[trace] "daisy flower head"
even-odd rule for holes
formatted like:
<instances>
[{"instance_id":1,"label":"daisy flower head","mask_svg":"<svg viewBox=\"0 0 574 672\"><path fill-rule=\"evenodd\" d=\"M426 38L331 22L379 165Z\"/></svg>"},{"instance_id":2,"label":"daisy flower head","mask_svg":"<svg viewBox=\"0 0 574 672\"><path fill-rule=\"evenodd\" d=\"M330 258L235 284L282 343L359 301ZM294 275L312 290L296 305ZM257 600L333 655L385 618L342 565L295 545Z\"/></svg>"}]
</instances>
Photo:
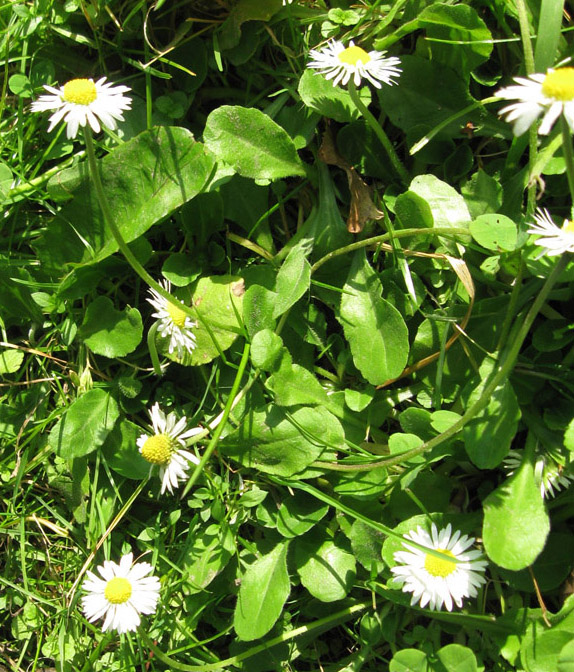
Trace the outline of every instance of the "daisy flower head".
<instances>
[{"instance_id":1,"label":"daisy flower head","mask_svg":"<svg viewBox=\"0 0 574 672\"><path fill-rule=\"evenodd\" d=\"M177 305L184 302L174 298L172 302L167 300L154 289L150 287L151 298L147 299L157 311L151 315L159 320L159 332L161 336L169 338L169 353L177 352L178 359L182 359L185 351L191 354L196 345L196 339L193 329L198 325ZM171 282L162 280L162 285L167 292L171 292Z\"/></svg>"},{"instance_id":2,"label":"daisy flower head","mask_svg":"<svg viewBox=\"0 0 574 672\"><path fill-rule=\"evenodd\" d=\"M538 132L542 135L547 135L558 118L563 114L571 130L574 131L574 67L564 67L557 69L549 69L546 74L532 74L527 78L517 77L513 79L517 84L500 89L495 95L502 99L519 101L506 106L499 111L499 115L505 115L507 121L514 124L513 129L515 135L522 135L542 114L542 122Z\"/></svg>"},{"instance_id":3,"label":"daisy flower head","mask_svg":"<svg viewBox=\"0 0 574 672\"><path fill-rule=\"evenodd\" d=\"M67 125L67 137L71 139L76 137L80 126L85 127L88 123L95 133L99 132L102 125L115 131L117 125L117 120L124 121L123 111L131 108L131 99L123 94L131 90L126 86L114 86L110 83L106 83L106 77L102 77L96 83L91 79L84 78L71 80L59 88L43 85L49 93L41 96L31 106L32 112L40 112L54 110L54 114L50 118L49 133L62 119Z\"/></svg>"},{"instance_id":4,"label":"daisy flower head","mask_svg":"<svg viewBox=\"0 0 574 672\"><path fill-rule=\"evenodd\" d=\"M177 488L180 480L186 480L189 463L199 464L199 460L195 455L186 450L185 440L203 431L199 426L186 431L186 420L185 416L178 420L174 413L163 414L157 402L149 412L152 424L153 435L142 434L137 440L137 446L142 457L152 465L159 466L162 483L161 494L168 490L173 495L173 488Z\"/></svg>"},{"instance_id":5,"label":"daisy flower head","mask_svg":"<svg viewBox=\"0 0 574 672\"><path fill-rule=\"evenodd\" d=\"M120 634L130 631L135 631L140 624L140 614L151 614L155 612L159 597L160 579L154 576L147 576L153 569L152 565L146 562L134 563L132 552L121 557L119 565L112 561L106 561L96 569L102 578L87 570L87 578L82 587L87 594L82 597L82 611L90 623L104 616L103 631L114 629Z\"/></svg>"},{"instance_id":6,"label":"daisy flower head","mask_svg":"<svg viewBox=\"0 0 574 672\"><path fill-rule=\"evenodd\" d=\"M553 256L561 255L566 252L574 252L574 221L565 219L562 227L557 226L553 221L546 209L538 208L534 216L535 223L531 224L527 232L534 235L540 236L534 243L544 248L540 253L539 257L544 255Z\"/></svg>"},{"instance_id":7,"label":"daisy flower head","mask_svg":"<svg viewBox=\"0 0 574 672\"><path fill-rule=\"evenodd\" d=\"M534 479L536 484L539 488L543 499L553 498L560 490L568 488L571 484L574 478L568 465L565 467L560 460L560 458L556 459L549 454L540 452L535 455L534 470ZM522 457L520 451L516 450L511 450L503 462L503 466L507 473L510 478L521 465L522 461Z\"/></svg>"},{"instance_id":8,"label":"daisy flower head","mask_svg":"<svg viewBox=\"0 0 574 672\"><path fill-rule=\"evenodd\" d=\"M408 540L412 540L425 547L443 553L445 560L402 541L403 545L408 550L395 552L393 557L397 565L391 568L397 585L402 585L403 592L412 592L411 606L419 602L423 609L428 603L430 610L440 610L444 604L448 611L452 611L453 601L460 609L464 598L476 596L478 587L485 583L484 572L487 562L481 559L483 554L477 550L468 550L476 540L457 531L453 535L450 523L439 532L433 522L430 534L419 526L416 532L412 530L403 536Z\"/></svg>"},{"instance_id":9,"label":"daisy flower head","mask_svg":"<svg viewBox=\"0 0 574 672\"><path fill-rule=\"evenodd\" d=\"M392 78L400 76L399 59L395 57L384 58L385 52L373 51L367 52L350 41L349 46L345 47L341 41L332 40L322 49L318 50L314 49L310 50L309 54L312 59L306 66L315 69L329 80L333 79L333 87L340 83L345 87L352 76L355 86L360 86L363 77L377 88L381 88L381 81L391 86L395 83Z\"/></svg>"}]
</instances>

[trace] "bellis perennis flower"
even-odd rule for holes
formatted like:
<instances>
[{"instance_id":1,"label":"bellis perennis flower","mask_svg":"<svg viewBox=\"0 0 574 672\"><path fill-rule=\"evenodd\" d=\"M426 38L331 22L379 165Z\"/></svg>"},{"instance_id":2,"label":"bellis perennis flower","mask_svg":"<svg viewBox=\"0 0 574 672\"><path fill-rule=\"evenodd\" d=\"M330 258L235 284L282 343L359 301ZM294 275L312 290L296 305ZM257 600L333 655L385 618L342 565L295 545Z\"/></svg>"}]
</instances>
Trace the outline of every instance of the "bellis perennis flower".
<instances>
[{"instance_id":1,"label":"bellis perennis flower","mask_svg":"<svg viewBox=\"0 0 574 672\"><path fill-rule=\"evenodd\" d=\"M555 256L560 255L566 252L574 252L574 221L568 220L564 220L562 227L557 226L553 221L546 209L537 209L535 216L534 214L535 223L531 225L527 232L531 234L540 236L534 243L544 248L540 253L539 257L545 254L549 256Z\"/></svg>"},{"instance_id":2,"label":"bellis perennis flower","mask_svg":"<svg viewBox=\"0 0 574 672\"><path fill-rule=\"evenodd\" d=\"M522 135L542 114L542 122L538 132L542 135L548 134L559 116L563 114L570 128L574 133L574 68L570 67L555 69L549 69L546 74L533 74L526 78L518 77L513 79L518 84L502 88L495 95L502 99L519 101L500 109L499 114L505 116L507 121L514 124L513 130L515 135Z\"/></svg>"},{"instance_id":3,"label":"bellis perennis flower","mask_svg":"<svg viewBox=\"0 0 574 672\"><path fill-rule=\"evenodd\" d=\"M50 95L43 95L31 105L31 111L36 112L55 110L54 114L50 118L49 133L62 119L67 125L67 138L76 138L80 126L85 127L88 123L94 132L99 132L102 125L113 130L117 127L117 120L123 121L123 111L131 108L131 98L122 95L131 90L127 86L114 86L110 83L105 83L107 78L103 77L96 82L90 79L73 79L59 88L43 85Z\"/></svg>"},{"instance_id":4,"label":"bellis perennis flower","mask_svg":"<svg viewBox=\"0 0 574 672\"><path fill-rule=\"evenodd\" d=\"M136 630L140 623L140 614L150 614L155 612L159 597L160 581L156 576L146 576L154 569L149 563L143 562L133 564L133 553L128 553L122 557L119 564L106 560L97 570L102 578L90 571L87 572L87 577L82 589L88 593L82 599L82 609L87 619L92 622L104 616L103 631L114 629L120 634Z\"/></svg>"},{"instance_id":5,"label":"bellis perennis flower","mask_svg":"<svg viewBox=\"0 0 574 672\"><path fill-rule=\"evenodd\" d=\"M152 423L153 435L143 434L136 440L140 453L150 464L159 466L162 483L161 494L168 490L173 494L173 488L177 488L180 480L186 480L190 462L198 465L199 460L195 455L184 449L186 447L185 440L203 431L199 426L186 431L186 417L177 420L175 413L164 414L156 402L149 412Z\"/></svg>"},{"instance_id":6,"label":"bellis perennis flower","mask_svg":"<svg viewBox=\"0 0 574 672\"><path fill-rule=\"evenodd\" d=\"M399 67L400 61L397 57L383 58L385 52L372 51L367 52L360 47L354 45L352 40L346 49L342 42L333 39L321 50L310 50L309 54L312 59L306 66L317 70L329 80L333 79L334 86L340 83L345 86L352 77L356 87L360 86L363 77L377 88L381 88L381 82L391 85L395 83L392 78L398 77L401 72Z\"/></svg>"},{"instance_id":7,"label":"bellis perennis flower","mask_svg":"<svg viewBox=\"0 0 574 672\"><path fill-rule=\"evenodd\" d=\"M561 489L569 487L574 479L569 466L564 467L562 463L548 454L543 453L535 454L534 469L534 479L536 484L540 489L541 496L546 499L553 498ZM508 455L503 461L503 465L507 472L508 477L512 476L522 463L522 456L520 451L516 450L511 450Z\"/></svg>"},{"instance_id":8,"label":"bellis perennis flower","mask_svg":"<svg viewBox=\"0 0 574 672\"><path fill-rule=\"evenodd\" d=\"M441 552L446 558L442 559L404 542L403 546L408 550L394 553L394 561L400 564L390 569L395 575L395 583L402 586L403 592L413 592L411 606L419 602L423 609L428 603L430 610L440 610L444 604L448 611L452 611L453 601L460 609L464 598L477 596L477 588L486 582L483 573L488 562L479 558L483 556L479 550L466 550L474 543L475 539L462 534L458 531L451 535L451 524L439 532L433 522L430 534L419 526L417 530L404 535L407 540L412 540L425 547Z\"/></svg>"},{"instance_id":9,"label":"bellis perennis flower","mask_svg":"<svg viewBox=\"0 0 574 672\"><path fill-rule=\"evenodd\" d=\"M190 354L196 345L196 338L192 330L198 325L182 309L178 307L178 303L184 303L174 298L172 302L167 300L154 289L150 287L149 291L152 297L147 299L157 311L151 315L159 320L159 332L162 337L169 337L169 344L168 348L170 354L176 351L179 359L182 359L185 350ZM171 292L171 283L168 281L162 281L162 285L167 292Z\"/></svg>"}]
</instances>

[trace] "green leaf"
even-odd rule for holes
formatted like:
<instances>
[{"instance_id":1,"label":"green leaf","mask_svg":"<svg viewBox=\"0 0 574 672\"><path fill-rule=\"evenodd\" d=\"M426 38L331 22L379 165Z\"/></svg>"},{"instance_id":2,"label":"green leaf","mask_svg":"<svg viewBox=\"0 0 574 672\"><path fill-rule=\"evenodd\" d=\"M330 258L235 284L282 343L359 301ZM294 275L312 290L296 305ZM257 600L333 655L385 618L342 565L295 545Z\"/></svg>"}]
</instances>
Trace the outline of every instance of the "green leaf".
<instances>
[{"instance_id":1,"label":"green leaf","mask_svg":"<svg viewBox=\"0 0 574 672\"><path fill-rule=\"evenodd\" d=\"M62 457L69 460L87 455L102 445L112 430L119 416L119 411L117 403L113 397L103 389L96 388L88 391L71 404L50 432L49 439L50 446Z\"/></svg>"},{"instance_id":2,"label":"green leaf","mask_svg":"<svg viewBox=\"0 0 574 672\"><path fill-rule=\"evenodd\" d=\"M348 536L350 540L353 553L357 561L366 569L370 572L373 564L380 573L384 568L384 564L381 559L381 550L384 539L383 534L360 520L355 520L352 525Z\"/></svg>"},{"instance_id":3,"label":"green leaf","mask_svg":"<svg viewBox=\"0 0 574 672\"><path fill-rule=\"evenodd\" d=\"M484 512L483 538L485 550L490 558L501 567L512 570L520 570L532 564L544 548L550 528L549 518L545 509L541 493L535 482L533 464L526 458L515 474L504 482L485 499L483 504Z\"/></svg>"},{"instance_id":4,"label":"green leaf","mask_svg":"<svg viewBox=\"0 0 574 672\"><path fill-rule=\"evenodd\" d=\"M558 659L558 663L557 672L574 672L574 640L571 640L561 649L560 654Z\"/></svg>"},{"instance_id":5,"label":"green leaf","mask_svg":"<svg viewBox=\"0 0 574 672\"><path fill-rule=\"evenodd\" d=\"M450 644L443 647L437 652L437 656L447 672L477 672L478 668L476 658L472 650L464 646L457 644Z\"/></svg>"},{"instance_id":6,"label":"green leaf","mask_svg":"<svg viewBox=\"0 0 574 672\"><path fill-rule=\"evenodd\" d=\"M456 114L475 101L470 95L467 86L458 73L441 64L418 57L406 55L401 57L401 74L398 86L385 87L378 92L381 107L394 125L409 134L412 140L412 144L430 130L452 116L454 120L439 133L438 138L460 138L461 120Z\"/></svg>"},{"instance_id":7,"label":"green leaf","mask_svg":"<svg viewBox=\"0 0 574 672\"><path fill-rule=\"evenodd\" d=\"M249 566L241 581L237 605L234 614L234 627L239 639L249 641L263 637L273 626L279 617L290 591L290 586L286 560L288 547L288 542L281 542L272 551Z\"/></svg>"},{"instance_id":8,"label":"green leaf","mask_svg":"<svg viewBox=\"0 0 574 672\"><path fill-rule=\"evenodd\" d=\"M313 405L318 404L328 407L329 401L327 394L315 376L301 365L293 364L290 354L284 349L280 367L266 382L266 387L275 394L275 403L282 406L293 406L301 404Z\"/></svg>"},{"instance_id":9,"label":"green leaf","mask_svg":"<svg viewBox=\"0 0 574 672\"><path fill-rule=\"evenodd\" d=\"M202 525L196 529L189 532L187 547L181 563L184 571L186 590L194 592L203 592L218 574L225 569L236 549L233 535L227 525L210 525L207 529Z\"/></svg>"},{"instance_id":10,"label":"green leaf","mask_svg":"<svg viewBox=\"0 0 574 672\"><path fill-rule=\"evenodd\" d=\"M7 349L2 349L0 352L0 375L4 375L14 373L19 369L24 359L24 352L19 350Z\"/></svg>"},{"instance_id":11,"label":"green leaf","mask_svg":"<svg viewBox=\"0 0 574 672\"><path fill-rule=\"evenodd\" d=\"M330 602L343 599L351 588L355 579L356 571L355 559L353 555L337 545L333 541L309 540L306 538L297 540L295 548L295 561L301 582L314 597L323 602Z\"/></svg>"},{"instance_id":12,"label":"green leaf","mask_svg":"<svg viewBox=\"0 0 574 672\"><path fill-rule=\"evenodd\" d=\"M378 276L368 263L364 251L360 250L355 253L343 291L338 319L343 327L346 339L348 340L355 365L371 385L378 385L399 375L406 365L409 349L407 328L399 312L388 302L381 297L382 287Z\"/></svg>"},{"instance_id":13,"label":"green leaf","mask_svg":"<svg viewBox=\"0 0 574 672\"><path fill-rule=\"evenodd\" d=\"M259 0L240 0L234 4L227 18L220 28L220 45L223 50L231 49L239 43L243 24L250 21L267 21L276 13L281 9L282 5L279 0L267 0L263 3Z\"/></svg>"},{"instance_id":14,"label":"green leaf","mask_svg":"<svg viewBox=\"0 0 574 672\"><path fill-rule=\"evenodd\" d=\"M111 300L104 296L99 296L88 306L80 332L80 336L93 353L111 358L124 356L134 351L142 340L143 328L141 315L136 308L126 308L123 312L115 309Z\"/></svg>"},{"instance_id":15,"label":"green leaf","mask_svg":"<svg viewBox=\"0 0 574 672\"><path fill-rule=\"evenodd\" d=\"M281 353L284 348L282 338L270 329L263 329L253 335L250 354L253 365L265 371L271 371L275 363L280 357Z\"/></svg>"},{"instance_id":16,"label":"green leaf","mask_svg":"<svg viewBox=\"0 0 574 672\"><path fill-rule=\"evenodd\" d=\"M473 463L481 469L488 469L496 467L507 455L517 430L517 426L521 413L516 396L510 383L507 379L491 393L488 405L466 424L463 429L463 437L466 451ZM478 385L471 383L463 390L464 410L469 408L482 397L484 389L489 382L492 371L492 363L488 359L480 368L481 381Z\"/></svg>"},{"instance_id":17,"label":"green leaf","mask_svg":"<svg viewBox=\"0 0 574 672\"><path fill-rule=\"evenodd\" d=\"M273 406L268 408L251 412L237 429L220 441L220 449L222 453L248 467L258 469L264 472L289 477L303 471L328 448L338 450L344 447L344 435L342 427L336 417L321 407L312 408L304 407L288 413L278 406Z\"/></svg>"},{"instance_id":18,"label":"green leaf","mask_svg":"<svg viewBox=\"0 0 574 672\"><path fill-rule=\"evenodd\" d=\"M117 226L126 242L133 241L206 188L215 165L214 158L207 153L203 145L195 141L192 134L185 129L176 127L157 127L141 134L117 148L98 163L106 196ZM99 262L119 249L111 232L106 225L86 165L82 164L58 173L48 184L52 197L73 196L72 200L64 206L36 244L42 260L59 272L68 264Z\"/></svg>"},{"instance_id":19,"label":"green leaf","mask_svg":"<svg viewBox=\"0 0 574 672\"><path fill-rule=\"evenodd\" d=\"M311 268L307 258L310 247L309 243L305 238L291 249L277 275L275 289L276 296L273 314L273 318L279 317L295 304L309 289L311 278Z\"/></svg>"},{"instance_id":20,"label":"green leaf","mask_svg":"<svg viewBox=\"0 0 574 672\"><path fill-rule=\"evenodd\" d=\"M470 224L470 232L475 241L487 249L497 252L513 251L516 247L517 241L517 228L515 223L509 218L503 215L497 214L486 214L478 217Z\"/></svg>"},{"instance_id":21,"label":"green leaf","mask_svg":"<svg viewBox=\"0 0 574 672\"><path fill-rule=\"evenodd\" d=\"M11 92L16 95L25 98L31 98L33 95L33 90L30 81L26 75L22 74L12 74L7 82Z\"/></svg>"},{"instance_id":22,"label":"green leaf","mask_svg":"<svg viewBox=\"0 0 574 672\"><path fill-rule=\"evenodd\" d=\"M150 474L150 464L141 455L137 446L137 438L143 433L140 427L126 420L123 420L115 424L114 428L108 435L102 447L108 465L115 471L126 478L137 480L142 480Z\"/></svg>"},{"instance_id":23,"label":"green leaf","mask_svg":"<svg viewBox=\"0 0 574 672\"><path fill-rule=\"evenodd\" d=\"M502 204L502 187L498 181L483 170L479 169L476 173L474 173L466 183L462 185L461 192L464 197L469 209L471 216L475 218L481 215L498 212Z\"/></svg>"},{"instance_id":24,"label":"green leaf","mask_svg":"<svg viewBox=\"0 0 574 672\"><path fill-rule=\"evenodd\" d=\"M403 649L395 653L389 665L389 672L429 672L429 665L427 657L425 653L417 649Z\"/></svg>"},{"instance_id":25,"label":"green leaf","mask_svg":"<svg viewBox=\"0 0 574 672\"><path fill-rule=\"evenodd\" d=\"M322 75L307 68L301 77L298 88L298 92L306 106L324 116L341 123L349 122L359 118L360 114L346 89L340 86L333 86L332 80L328 80ZM359 95L363 103L368 106L371 102L371 95L369 87L365 86L359 90Z\"/></svg>"},{"instance_id":26,"label":"green leaf","mask_svg":"<svg viewBox=\"0 0 574 672\"><path fill-rule=\"evenodd\" d=\"M294 495L283 501L278 511L277 518L277 530L283 537L290 538L301 536L310 529L317 523L327 514L329 507L311 496L301 491L295 491Z\"/></svg>"},{"instance_id":27,"label":"green leaf","mask_svg":"<svg viewBox=\"0 0 574 672\"><path fill-rule=\"evenodd\" d=\"M446 227L467 228L472 220L464 198L451 186L432 175L419 175L414 178L409 187L409 191L415 193L426 201L431 211L435 227Z\"/></svg>"},{"instance_id":28,"label":"green leaf","mask_svg":"<svg viewBox=\"0 0 574 672\"><path fill-rule=\"evenodd\" d=\"M469 73L482 63L488 59L492 50L492 35L474 8L468 5L460 4L454 6L443 3L436 3L428 7L424 8L418 17L419 27L426 30L429 39L427 43L433 62L438 62L468 77Z\"/></svg>"},{"instance_id":29,"label":"green leaf","mask_svg":"<svg viewBox=\"0 0 574 672\"><path fill-rule=\"evenodd\" d=\"M232 166L240 175L254 179L276 179L293 176L305 176L305 170L292 141L287 132L262 112L256 109L237 106L221 106L208 115L204 135L204 140L208 148L220 159Z\"/></svg>"}]
</instances>

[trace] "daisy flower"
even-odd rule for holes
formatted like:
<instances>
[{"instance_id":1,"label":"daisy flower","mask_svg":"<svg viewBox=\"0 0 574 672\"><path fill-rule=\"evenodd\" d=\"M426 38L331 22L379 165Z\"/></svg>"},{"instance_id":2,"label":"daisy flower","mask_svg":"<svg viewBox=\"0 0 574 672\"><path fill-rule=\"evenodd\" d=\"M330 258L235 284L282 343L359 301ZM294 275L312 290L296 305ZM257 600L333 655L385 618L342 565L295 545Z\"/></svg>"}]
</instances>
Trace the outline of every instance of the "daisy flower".
<instances>
[{"instance_id":1,"label":"daisy flower","mask_svg":"<svg viewBox=\"0 0 574 672\"><path fill-rule=\"evenodd\" d=\"M151 614L155 612L159 597L160 581L156 576L147 576L153 569L152 565L146 562L134 563L132 552L122 557L118 565L112 561L106 561L96 569L102 578L90 571L87 572L87 578L82 587L88 594L82 598L82 608L85 616L91 622L105 616L102 630L116 629L119 634L136 630L140 623L140 614Z\"/></svg>"},{"instance_id":2,"label":"daisy flower","mask_svg":"<svg viewBox=\"0 0 574 672\"><path fill-rule=\"evenodd\" d=\"M557 226L553 221L546 209L537 209L534 217L535 223L531 225L527 232L531 234L541 236L534 243L544 248L540 253L539 257L545 254L552 256L560 255L566 252L574 252L574 221L565 219L562 227Z\"/></svg>"},{"instance_id":3,"label":"daisy flower","mask_svg":"<svg viewBox=\"0 0 574 672\"><path fill-rule=\"evenodd\" d=\"M203 431L200 426L186 431L186 420L185 416L178 420L173 412L166 415L160 410L158 402L149 411L152 424L153 435L142 434L137 440L137 445L140 453L150 464L160 466L160 477L162 481L161 494L168 490L173 495L173 488L177 488L180 480L186 479L190 461L197 465L200 461L195 455L181 448L186 448L185 440Z\"/></svg>"},{"instance_id":4,"label":"daisy flower","mask_svg":"<svg viewBox=\"0 0 574 672\"><path fill-rule=\"evenodd\" d=\"M122 95L131 90L127 86L114 86L110 83L105 83L107 78L103 77L96 82L91 79L75 79L71 80L59 88L43 85L50 95L43 95L36 101L32 103L31 110L37 112L56 110L50 118L49 133L62 119L67 125L67 138L76 138L80 126L84 128L88 122L95 133L99 132L102 125L114 130L117 126L116 120L124 121L123 111L131 108L131 98Z\"/></svg>"},{"instance_id":5,"label":"daisy flower","mask_svg":"<svg viewBox=\"0 0 574 672\"><path fill-rule=\"evenodd\" d=\"M539 129L541 135L548 134L558 117L563 114L571 130L574 131L574 68L570 67L555 69L549 69L546 74L533 74L526 78L519 77L513 78L517 85L502 88L495 95L502 99L519 101L500 109L499 115L506 115L506 120L514 125L513 129L516 136L521 135L543 114L542 122Z\"/></svg>"},{"instance_id":6,"label":"daisy flower","mask_svg":"<svg viewBox=\"0 0 574 672\"><path fill-rule=\"evenodd\" d=\"M536 454L534 465L534 477L536 485L540 488L542 498L546 499L554 497L559 491L570 486L574 477L564 469L564 465L547 454ZM512 476L522 463L521 453L517 450L511 450L503 462L503 466L507 472L508 477Z\"/></svg>"},{"instance_id":7,"label":"daisy flower","mask_svg":"<svg viewBox=\"0 0 574 672\"><path fill-rule=\"evenodd\" d=\"M391 85L395 83L392 78L400 76L401 69L397 67L401 62L397 57L383 58L385 52L372 51L368 53L360 47L354 45L352 40L346 49L341 41L331 40L322 50L311 49L309 53L313 60L308 63L307 67L316 69L328 79L333 79L333 86L339 84L346 85L352 76L355 86L360 86L363 77L377 88L381 88L381 82Z\"/></svg>"},{"instance_id":8,"label":"daisy flower","mask_svg":"<svg viewBox=\"0 0 574 672\"><path fill-rule=\"evenodd\" d=\"M178 307L178 302L175 298L172 303L168 301L154 289L150 287L149 291L152 298L147 299L157 311L151 315L159 320L159 332L162 337L169 337L169 353L176 351L179 359L182 359L185 349L190 355L196 345L196 338L192 330L198 325L185 312ZM171 283L168 281L162 281L162 286L169 292L171 292ZM183 300L179 302L183 304Z\"/></svg>"},{"instance_id":9,"label":"daisy flower","mask_svg":"<svg viewBox=\"0 0 574 672\"><path fill-rule=\"evenodd\" d=\"M480 559L483 555L477 550L467 550L476 540L465 535L461 537L461 532L457 531L451 535L451 524L439 532L433 522L431 534L419 526L416 532L412 530L403 537L425 547L439 551L445 555L444 560L403 542L403 546L408 550L394 553L394 561L401 564L390 569L396 576L395 583L403 586L403 592L413 592L411 606L420 601L421 609L428 605L431 610L440 610L443 603L448 611L452 611L453 601L460 608L463 603L463 598L477 596L477 589L486 582L483 574L487 561Z\"/></svg>"}]
</instances>

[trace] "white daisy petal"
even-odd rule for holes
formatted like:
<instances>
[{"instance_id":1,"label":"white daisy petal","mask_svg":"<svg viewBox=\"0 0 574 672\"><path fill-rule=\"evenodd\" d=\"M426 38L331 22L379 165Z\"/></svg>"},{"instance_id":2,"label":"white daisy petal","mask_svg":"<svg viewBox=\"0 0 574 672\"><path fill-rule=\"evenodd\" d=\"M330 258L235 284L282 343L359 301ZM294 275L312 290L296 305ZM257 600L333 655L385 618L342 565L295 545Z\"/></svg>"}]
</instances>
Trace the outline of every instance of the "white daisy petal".
<instances>
[{"instance_id":1,"label":"white daisy petal","mask_svg":"<svg viewBox=\"0 0 574 672\"><path fill-rule=\"evenodd\" d=\"M537 486L540 490L541 496L546 499L553 498L560 490L569 488L574 480L573 469L566 456L559 453L548 452L542 447L537 447L534 458L534 479ZM522 452L512 449L502 463L508 477L512 476L522 463Z\"/></svg>"},{"instance_id":2,"label":"white daisy petal","mask_svg":"<svg viewBox=\"0 0 574 672\"><path fill-rule=\"evenodd\" d=\"M137 445L140 453L150 464L159 466L159 475L162 482L160 493L162 494L167 490L173 494L173 488L177 488L180 481L186 480L188 476L187 472L191 463L198 464L200 460L192 453L184 449L186 445L184 440L203 431L200 427L186 430L186 421L185 417L178 420L175 413L164 414L156 402L149 412L152 423L153 436L143 434L137 440Z\"/></svg>"},{"instance_id":3,"label":"white daisy petal","mask_svg":"<svg viewBox=\"0 0 574 672\"><path fill-rule=\"evenodd\" d=\"M534 217L535 223L531 224L527 232L534 235L542 236L535 241L535 244L543 248L539 256L547 255L554 256L562 254L566 252L574 252L574 222L565 219L562 227L557 226L553 221L546 209L537 209Z\"/></svg>"},{"instance_id":4,"label":"white daisy petal","mask_svg":"<svg viewBox=\"0 0 574 672\"><path fill-rule=\"evenodd\" d=\"M91 572L87 572L88 577L82 587L86 594L81 599L83 612L90 623L103 617L102 631L115 630L120 634L136 630L140 623L140 613L151 614L156 610L161 584L156 576L147 576L154 568L148 563L133 564L133 556L130 552L122 557L119 564L107 560L96 570L107 579L103 581Z\"/></svg>"},{"instance_id":5,"label":"white daisy petal","mask_svg":"<svg viewBox=\"0 0 574 672\"><path fill-rule=\"evenodd\" d=\"M340 82L345 87L352 77L356 87L360 86L363 77L377 88L381 88L380 81L392 86L395 82L392 79L399 76L401 72L399 59L395 57L383 58L385 52L372 51L368 52L350 42L347 48L340 41L332 40L322 49L313 49L308 53L311 59L306 67L315 69L327 79L333 79L333 86L337 86Z\"/></svg>"},{"instance_id":6,"label":"white daisy petal","mask_svg":"<svg viewBox=\"0 0 574 672\"><path fill-rule=\"evenodd\" d=\"M444 560L411 546L403 541L403 546L409 550L396 552L393 557L397 565L391 568L395 585L402 586L402 592L412 592L411 606L419 602L421 609L428 605L431 610L440 610L443 606L451 612L455 603L457 607L462 608L464 598L477 596L477 588L486 583L483 573L487 564L485 560L478 560L483 555L477 550L466 552L466 549L474 543L474 539L455 531L453 535L451 524L439 531L433 522L430 534L420 527L404 535L405 539L414 541L425 547L444 553Z\"/></svg>"},{"instance_id":7,"label":"white daisy petal","mask_svg":"<svg viewBox=\"0 0 574 672\"><path fill-rule=\"evenodd\" d=\"M501 88L495 95L500 99L518 101L501 109L498 115L505 116L507 121L513 124L514 135L521 135L527 131L538 118L542 115L542 121L538 130L540 135L547 135L558 118L563 114L571 129L574 129L574 68L570 67L555 69L549 69L546 74L535 73L527 78L518 77L514 78L516 85Z\"/></svg>"},{"instance_id":8,"label":"white daisy petal","mask_svg":"<svg viewBox=\"0 0 574 672\"><path fill-rule=\"evenodd\" d=\"M68 82L59 89L47 85L43 86L51 95L41 95L38 100L32 103L31 108L32 112L43 112L53 109L54 113L50 118L49 133L63 118L67 126L67 138L75 138L80 127L85 127L88 123L95 133L100 132L102 124L112 130L116 128L115 119L123 120L122 112L131 108L131 99L123 94L131 90L125 86L112 86L104 77L94 83L92 79L75 79Z\"/></svg>"}]
</instances>

